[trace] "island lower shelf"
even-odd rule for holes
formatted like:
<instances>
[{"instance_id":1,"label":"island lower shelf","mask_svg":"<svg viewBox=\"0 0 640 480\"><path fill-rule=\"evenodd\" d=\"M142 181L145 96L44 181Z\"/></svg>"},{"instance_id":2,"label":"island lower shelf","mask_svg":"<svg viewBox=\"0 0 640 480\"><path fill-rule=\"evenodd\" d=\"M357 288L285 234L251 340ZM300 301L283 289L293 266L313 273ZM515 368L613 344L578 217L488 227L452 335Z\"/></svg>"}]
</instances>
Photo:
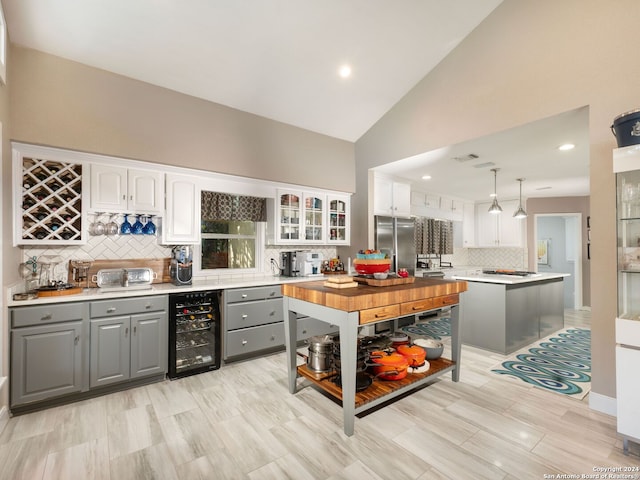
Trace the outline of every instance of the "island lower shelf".
<instances>
[{"instance_id":1,"label":"island lower shelf","mask_svg":"<svg viewBox=\"0 0 640 480\"><path fill-rule=\"evenodd\" d=\"M374 378L371 386L355 395L355 404L356 412L362 411L422 385L452 370L457 364L453 361L443 357L433 360L429 360L430 367L428 371L421 373L410 373L402 380L380 380ZM306 364L297 366L298 374L335 398L342 401L342 389L333 380L338 373L334 371L320 374L309 369Z\"/></svg>"}]
</instances>

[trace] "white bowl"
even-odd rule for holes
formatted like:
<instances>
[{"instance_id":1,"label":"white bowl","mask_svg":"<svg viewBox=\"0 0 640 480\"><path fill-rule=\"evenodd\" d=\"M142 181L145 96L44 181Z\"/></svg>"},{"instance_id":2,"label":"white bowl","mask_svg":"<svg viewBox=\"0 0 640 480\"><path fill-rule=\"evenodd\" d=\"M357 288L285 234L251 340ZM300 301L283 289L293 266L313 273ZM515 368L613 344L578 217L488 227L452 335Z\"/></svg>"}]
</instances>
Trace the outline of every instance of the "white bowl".
<instances>
[{"instance_id":1,"label":"white bowl","mask_svg":"<svg viewBox=\"0 0 640 480\"><path fill-rule=\"evenodd\" d=\"M387 278L388 274L387 272L377 272L373 274L374 278L379 280L383 280Z\"/></svg>"}]
</instances>

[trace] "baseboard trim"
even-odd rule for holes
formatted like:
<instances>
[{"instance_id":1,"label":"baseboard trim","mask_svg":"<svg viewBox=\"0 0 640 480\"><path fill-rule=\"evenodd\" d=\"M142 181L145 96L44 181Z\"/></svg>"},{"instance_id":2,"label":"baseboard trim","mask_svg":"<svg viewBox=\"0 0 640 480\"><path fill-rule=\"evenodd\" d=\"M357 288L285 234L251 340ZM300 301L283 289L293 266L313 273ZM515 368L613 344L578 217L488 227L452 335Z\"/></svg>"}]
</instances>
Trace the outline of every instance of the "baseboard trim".
<instances>
[{"instance_id":1,"label":"baseboard trim","mask_svg":"<svg viewBox=\"0 0 640 480\"><path fill-rule=\"evenodd\" d=\"M589 407L594 410L616 417L617 415L617 403L616 398L614 398L599 394L592 391L589 394Z\"/></svg>"}]
</instances>

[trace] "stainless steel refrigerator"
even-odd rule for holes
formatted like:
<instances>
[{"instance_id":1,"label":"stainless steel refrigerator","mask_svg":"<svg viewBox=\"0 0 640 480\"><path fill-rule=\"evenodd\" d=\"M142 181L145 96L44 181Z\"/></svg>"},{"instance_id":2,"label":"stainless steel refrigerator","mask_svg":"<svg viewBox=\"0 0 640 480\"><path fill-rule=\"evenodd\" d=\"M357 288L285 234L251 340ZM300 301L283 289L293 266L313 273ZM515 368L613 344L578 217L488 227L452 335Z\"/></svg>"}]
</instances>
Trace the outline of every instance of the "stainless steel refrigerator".
<instances>
[{"instance_id":1,"label":"stainless steel refrigerator","mask_svg":"<svg viewBox=\"0 0 640 480\"><path fill-rule=\"evenodd\" d=\"M374 231L375 239L375 248L384 253L387 253L392 260L391 271L396 272L401 268L406 268L410 275L415 275L416 260L415 227L413 219L382 216L375 216L375 223Z\"/></svg>"}]
</instances>

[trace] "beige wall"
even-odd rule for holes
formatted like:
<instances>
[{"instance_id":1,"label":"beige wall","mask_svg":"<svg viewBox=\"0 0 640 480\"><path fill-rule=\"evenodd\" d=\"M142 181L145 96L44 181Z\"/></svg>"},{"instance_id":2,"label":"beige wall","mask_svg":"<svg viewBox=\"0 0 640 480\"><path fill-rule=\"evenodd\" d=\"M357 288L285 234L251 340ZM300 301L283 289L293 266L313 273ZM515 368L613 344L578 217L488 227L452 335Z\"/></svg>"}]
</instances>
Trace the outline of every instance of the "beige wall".
<instances>
[{"instance_id":1,"label":"beige wall","mask_svg":"<svg viewBox=\"0 0 640 480\"><path fill-rule=\"evenodd\" d=\"M632 53L637 40L637 20L640 16L640 3L635 0L619 0L613 3L594 0L505 0L482 24L356 143L356 193L352 205L355 223L352 230L353 249L366 244L368 227L367 210L367 170L371 167L500 131L569 110L588 105L590 113L590 142L592 271L598 273L591 278L593 382L591 391L606 397L615 398L614 318L616 313L615 202L614 178L612 172L612 149L616 146L609 128L615 115L638 107L638 86L640 82L640 65Z\"/></svg>"},{"instance_id":2,"label":"beige wall","mask_svg":"<svg viewBox=\"0 0 640 480\"><path fill-rule=\"evenodd\" d=\"M589 197L579 196L581 197L560 197L538 198L529 198L526 202L526 210L528 214L527 221L528 268L534 271L537 263L536 253L535 224L535 214L555 214L578 213L582 214L581 234L582 232L582 255L581 268L583 273L582 278L582 304L586 306L591 306L591 293L590 289L591 285L591 278L590 263L587 252L588 235L587 228L587 219L590 214L590 204Z\"/></svg>"},{"instance_id":3,"label":"beige wall","mask_svg":"<svg viewBox=\"0 0 640 480\"><path fill-rule=\"evenodd\" d=\"M355 187L354 148L353 143L322 135L233 109L33 50L15 47L11 73L15 79L11 97L12 140L22 141L141 160L316 187L353 192Z\"/></svg>"}]
</instances>

